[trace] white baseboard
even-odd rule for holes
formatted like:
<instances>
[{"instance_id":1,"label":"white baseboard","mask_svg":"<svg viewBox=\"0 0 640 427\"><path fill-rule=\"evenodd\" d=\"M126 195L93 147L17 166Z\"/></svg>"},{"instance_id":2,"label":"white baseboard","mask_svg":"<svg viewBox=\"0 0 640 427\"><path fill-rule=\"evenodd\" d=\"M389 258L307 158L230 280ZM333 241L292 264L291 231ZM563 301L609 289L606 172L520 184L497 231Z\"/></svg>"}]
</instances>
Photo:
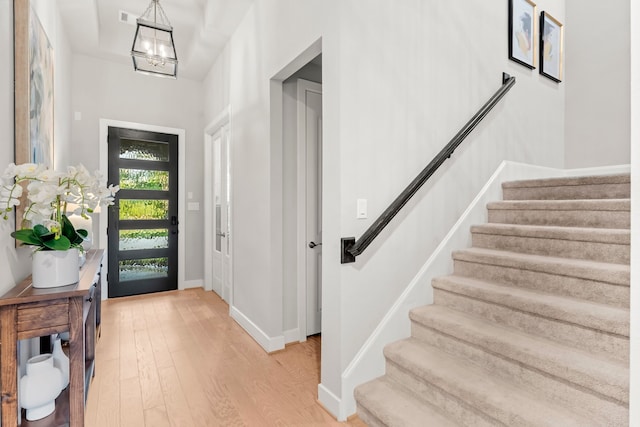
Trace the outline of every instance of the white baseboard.
<instances>
[{"instance_id":1,"label":"white baseboard","mask_svg":"<svg viewBox=\"0 0 640 427\"><path fill-rule=\"evenodd\" d=\"M285 341L284 336L270 337L246 316L235 307L230 307L230 315L254 340L268 353L279 350L284 349L285 345Z\"/></svg>"},{"instance_id":2,"label":"white baseboard","mask_svg":"<svg viewBox=\"0 0 640 427\"><path fill-rule=\"evenodd\" d=\"M568 169L564 170L564 175L568 177L575 176L603 175L623 174L627 174L631 172L631 165L613 165L615 166L610 166L594 167L584 168Z\"/></svg>"},{"instance_id":3,"label":"white baseboard","mask_svg":"<svg viewBox=\"0 0 640 427\"><path fill-rule=\"evenodd\" d=\"M600 175L630 172L630 166L616 166L567 170L530 165L508 161L501 164L438 246L392 306L354 357L342 374L342 398L337 400L339 408L331 413L344 419L355 412L356 406L353 391L356 386L384 374L385 361L383 355L383 349L386 344L410 336L410 322L408 313L412 308L433 303L433 291L431 282L434 277L450 274L453 270L451 254L454 250L470 247L471 243L470 227L475 224L485 223L487 219L486 203L502 199L502 182L516 180L587 175ZM327 403L321 400L330 410L331 399L327 396Z\"/></svg>"},{"instance_id":4,"label":"white baseboard","mask_svg":"<svg viewBox=\"0 0 640 427\"><path fill-rule=\"evenodd\" d=\"M181 283L179 283L179 290L182 290L194 288L204 288L204 284L203 280L199 279L197 280L192 280L186 281L186 280Z\"/></svg>"},{"instance_id":5,"label":"white baseboard","mask_svg":"<svg viewBox=\"0 0 640 427\"><path fill-rule=\"evenodd\" d=\"M322 384L318 384L318 400L328 412L332 414L339 421L346 421L347 415L342 410L341 399L336 396Z\"/></svg>"},{"instance_id":6,"label":"white baseboard","mask_svg":"<svg viewBox=\"0 0 640 427\"><path fill-rule=\"evenodd\" d=\"M285 345L286 344L293 342L300 342L300 335L299 328L297 328L293 329L287 330L283 332Z\"/></svg>"}]
</instances>

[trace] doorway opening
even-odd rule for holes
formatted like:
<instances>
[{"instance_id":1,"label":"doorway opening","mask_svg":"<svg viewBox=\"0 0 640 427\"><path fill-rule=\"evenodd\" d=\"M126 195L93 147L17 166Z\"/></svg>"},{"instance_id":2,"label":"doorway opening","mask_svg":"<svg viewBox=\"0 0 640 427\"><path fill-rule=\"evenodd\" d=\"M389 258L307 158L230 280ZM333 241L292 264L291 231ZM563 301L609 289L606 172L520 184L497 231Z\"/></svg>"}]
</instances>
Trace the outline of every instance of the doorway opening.
<instances>
[{"instance_id":1,"label":"doorway opening","mask_svg":"<svg viewBox=\"0 0 640 427\"><path fill-rule=\"evenodd\" d=\"M283 261L282 266L283 300L283 333L285 342L304 341L310 336L321 333L322 313L322 125L322 56L319 50L301 64L282 81L282 232Z\"/></svg>"},{"instance_id":2,"label":"doorway opening","mask_svg":"<svg viewBox=\"0 0 640 427\"><path fill-rule=\"evenodd\" d=\"M228 108L206 128L204 149L205 165L204 187L205 197L205 221L204 225L205 241L205 289L216 292L231 307L233 290L232 281L232 238L231 215L232 204L231 177L231 153Z\"/></svg>"},{"instance_id":3,"label":"doorway opening","mask_svg":"<svg viewBox=\"0 0 640 427\"><path fill-rule=\"evenodd\" d=\"M178 289L178 135L114 127L108 128L108 182L121 188L108 212L108 297L118 297Z\"/></svg>"},{"instance_id":4,"label":"doorway opening","mask_svg":"<svg viewBox=\"0 0 640 427\"><path fill-rule=\"evenodd\" d=\"M100 132L99 167L104 176L108 175L109 166L108 143L109 127L113 127L133 130L154 132L164 134L177 135L178 141L178 183L177 187L178 201L177 220L181 231L188 226L185 214L186 210L184 194L185 194L185 185L186 133L184 129L153 125L143 123L106 119L100 119ZM98 213L97 246L106 250L106 256L102 278L102 299L106 299L108 295L108 280L110 273L110 268L107 231L108 225L108 213L109 209L103 209ZM185 233L180 231L177 236L178 245L177 266L177 289L184 289L192 286L186 279Z\"/></svg>"}]
</instances>

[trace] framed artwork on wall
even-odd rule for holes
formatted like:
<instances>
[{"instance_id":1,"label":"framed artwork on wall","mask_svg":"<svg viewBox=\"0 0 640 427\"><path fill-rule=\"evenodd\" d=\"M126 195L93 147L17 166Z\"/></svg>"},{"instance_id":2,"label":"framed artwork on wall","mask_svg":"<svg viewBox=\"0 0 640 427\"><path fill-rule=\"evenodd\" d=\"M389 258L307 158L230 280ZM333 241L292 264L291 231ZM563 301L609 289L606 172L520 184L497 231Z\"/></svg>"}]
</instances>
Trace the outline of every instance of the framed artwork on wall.
<instances>
[{"instance_id":1,"label":"framed artwork on wall","mask_svg":"<svg viewBox=\"0 0 640 427\"><path fill-rule=\"evenodd\" d=\"M563 24L546 12L542 12L540 18L540 73L543 75L556 82L562 82L563 64Z\"/></svg>"},{"instance_id":2,"label":"framed artwork on wall","mask_svg":"<svg viewBox=\"0 0 640 427\"><path fill-rule=\"evenodd\" d=\"M537 33L536 4L529 0L509 0L509 59L519 63L531 69L535 69L537 60L536 49L536 43Z\"/></svg>"},{"instance_id":3,"label":"framed artwork on wall","mask_svg":"<svg viewBox=\"0 0 640 427\"><path fill-rule=\"evenodd\" d=\"M29 0L14 0L14 63L15 91L14 95L15 157L15 164L30 163L43 164L50 168L54 166L54 54L52 46L37 15L31 7ZM24 203L16 207L16 229L20 229Z\"/></svg>"}]
</instances>

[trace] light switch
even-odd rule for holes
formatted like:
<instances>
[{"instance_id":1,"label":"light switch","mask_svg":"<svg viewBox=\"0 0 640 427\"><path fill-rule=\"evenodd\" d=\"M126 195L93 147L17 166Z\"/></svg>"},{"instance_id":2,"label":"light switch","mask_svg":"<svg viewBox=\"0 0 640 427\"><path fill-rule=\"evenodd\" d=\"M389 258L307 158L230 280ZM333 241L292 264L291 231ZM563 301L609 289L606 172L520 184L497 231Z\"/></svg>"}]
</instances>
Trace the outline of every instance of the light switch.
<instances>
[{"instance_id":1,"label":"light switch","mask_svg":"<svg viewBox=\"0 0 640 427\"><path fill-rule=\"evenodd\" d=\"M367 199L357 199L357 214L356 218L359 219L366 219L367 217Z\"/></svg>"},{"instance_id":2,"label":"light switch","mask_svg":"<svg viewBox=\"0 0 640 427\"><path fill-rule=\"evenodd\" d=\"M187 195L188 195L188 199L193 199L193 192L188 192Z\"/></svg>"},{"instance_id":3,"label":"light switch","mask_svg":"<svg viewBox=\"0 0 640 427\"><path fill-rule=\"evenodd\" d=\"M199 211L199 202L189 202L187 208L190 211Z\"/></svg>"},{"instance_id":4,"label":"light switch","mask_svg":"<svg viewBox=\"0 0 640 427\"><path fill-rule=\"evenodd\" d=\"M74 120L79 121L83 120L82 119L82 113L77 111L75 112L74 113Z\"/></svg>"}]
</instances>

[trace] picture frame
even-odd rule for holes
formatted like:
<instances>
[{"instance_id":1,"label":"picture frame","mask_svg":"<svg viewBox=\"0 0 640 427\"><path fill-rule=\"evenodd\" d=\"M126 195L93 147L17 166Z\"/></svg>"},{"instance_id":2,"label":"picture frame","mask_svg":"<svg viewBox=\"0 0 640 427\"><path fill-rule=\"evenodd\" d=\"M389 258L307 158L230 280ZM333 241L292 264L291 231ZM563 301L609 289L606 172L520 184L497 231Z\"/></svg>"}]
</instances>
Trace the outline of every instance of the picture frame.
<instances>
[{"instance_id":1,"label":"picture frame","mask_svg":"<svg viewBox=\"0 0 640 427\"><path fill-rule=\"evenodd\" d=\"M563 62L564 58L563 43L563 24L546 12L542 11L540 18L540 74L558 83L562 81L563 75Z\"/></svg>"},{"instance_id":2,"label":"picture frame","mask_svg":"<svg viewBox=\"0 0 640 427\"><path fill-rule=\"evenodd\" d=\"M509 32L508 36L509 46L509 59L510 59L530 69L535 69L537 60L537 48L536 44L537 38L537 6L532 0L509 0Z\"/></svg>"},{"instance_id":3,"label":"picture frame","mask_svg":"<svg viewBox=\"0 0 640 427\"><path fill-rule=\"evenodd\" d=\"M29 0L14 0L14 77L15 81L14 106L14 124L15 128L14 157L16 164L31 163L42 164L50 168L54 168L54 51L45 31ZM16 230L22 229L22 217L26 200L16 207Z\"/></svg>"}]
</instances>

